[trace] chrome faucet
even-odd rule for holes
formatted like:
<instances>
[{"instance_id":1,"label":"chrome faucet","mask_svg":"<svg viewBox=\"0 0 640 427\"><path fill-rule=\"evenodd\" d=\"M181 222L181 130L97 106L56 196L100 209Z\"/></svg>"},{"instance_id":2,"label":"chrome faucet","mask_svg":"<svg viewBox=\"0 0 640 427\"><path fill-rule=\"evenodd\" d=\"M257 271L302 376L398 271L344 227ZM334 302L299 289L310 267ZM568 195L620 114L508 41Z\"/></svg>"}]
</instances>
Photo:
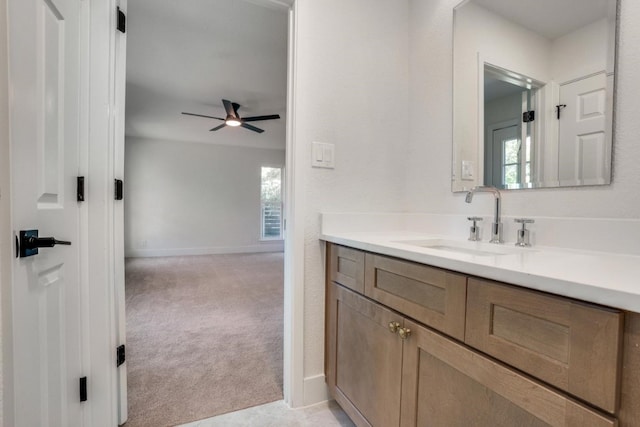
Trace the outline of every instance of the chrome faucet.
<instances>
[{"instance_id":1,"label":"chrome faucet","mask_svg":"<svg viewBox=\"0 0 640 427\"><path fill-rule=\"evenodd\" d=\"M491 238L490 243L503 243L502 234L502 223L500 222L501 208L501 196L500 192L496 187L490 186L476 186L471 191L467 192L465 200L466 203L471 203L473 199L474 194L480 192L485 192L492 193L495 198L495 210L494 221L491 227Z\"/></svg>"}]
</instances>

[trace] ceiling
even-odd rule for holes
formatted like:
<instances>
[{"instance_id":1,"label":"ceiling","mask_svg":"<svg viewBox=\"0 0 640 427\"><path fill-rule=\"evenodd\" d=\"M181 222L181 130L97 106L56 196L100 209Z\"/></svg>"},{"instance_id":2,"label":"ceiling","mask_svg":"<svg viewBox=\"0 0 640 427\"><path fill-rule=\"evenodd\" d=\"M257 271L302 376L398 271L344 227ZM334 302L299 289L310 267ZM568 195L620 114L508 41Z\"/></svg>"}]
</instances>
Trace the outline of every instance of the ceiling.
<instances>
[{"instance_id":1,"label":"ceiling","mask_svg":"<svg viewBox=\"0 0 640 427\"><path fill-rule=\"evenodd\" d=\"M485 75L484 82L484 102L486 103L494 100L500 98L516 94L517 93L521 93L525 90L524 88L498 79L490 76Z\"/></svg>"},{"instance_id":2,"label":"ceiling","mask_svg":"<svg viewBox=\"0 0 640 427\"><path fill-rule=\"evenodd\" d=\"M129 0L127 14L127 69L125 134L131 137L283 149L285 145L287 57L287 10L290 0ZM280 114L281 119L251 123L266 131L260 134L241 128L227 127L215 132L208 130L222 123L218 120L182 115L182 111L225 118L222 97L241 104L240 116Z\"/></svg>"},{"instance_id":3,"label":"ceiling","mask_svg":"<svg viewBox=\"0 0 640 427\"><path fill-rule=\"evenodd\" d=\"M504 0L472 0L473 2L537 33L551 40L573 31L585 25L607 16L611 8L615 6L615 0L528 0L524 1Z\"/></svg>"}]
</instances>

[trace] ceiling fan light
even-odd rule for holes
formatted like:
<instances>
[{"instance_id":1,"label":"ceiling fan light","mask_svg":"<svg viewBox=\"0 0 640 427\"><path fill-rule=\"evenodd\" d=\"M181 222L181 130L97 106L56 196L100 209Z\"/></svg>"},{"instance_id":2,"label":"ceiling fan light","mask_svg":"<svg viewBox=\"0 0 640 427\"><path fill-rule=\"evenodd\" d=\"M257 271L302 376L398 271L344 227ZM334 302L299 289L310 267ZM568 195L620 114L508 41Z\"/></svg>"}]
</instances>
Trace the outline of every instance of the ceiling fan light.
<instances>
[{"instance_id":1,"label":"ceiling fan light","mask_svg":"<svg viewBox=\"0 0 640 427\"><path fill-rule=\"evenodd\" d=\"M236 127L241 125L241 123L238 119L232 118L230 118L225 121L225 124L229 126Z\"/></svg>"}]
</instances>

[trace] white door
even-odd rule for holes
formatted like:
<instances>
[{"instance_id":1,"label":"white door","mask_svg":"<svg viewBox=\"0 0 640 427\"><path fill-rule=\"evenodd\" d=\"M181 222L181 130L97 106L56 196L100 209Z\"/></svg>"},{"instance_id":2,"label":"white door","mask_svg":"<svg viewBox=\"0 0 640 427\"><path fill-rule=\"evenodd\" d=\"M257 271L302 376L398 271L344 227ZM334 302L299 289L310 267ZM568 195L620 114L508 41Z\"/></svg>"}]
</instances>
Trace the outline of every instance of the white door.
<instances>
[{"instance_id":1,"label":"white door","mask_svg":"<svg viewBox=\"0 0 640 427\"><path fill-rule=\"evenodd\" d=\"M13 427L68 427L80 425L83 407L80 401L79 382L82 375L82 357L80 297L84 289L81 285L80 240L79 212L81 208L77 200L76 185L79 168L79 99L80 63L78 43L79 37L79 0L8 0L11 160L11 198L13 231L38 229L39 235L70 241L71 245L40 249L37 255L14 259L12 266L12 339L4 345L12 345L13 390L5 390L13 402Z\"/></svg>"},{"instance_id":2,"label":"white door","mask_svg":"<svg viewBox=\"0 0 640 427\"><path fill-rule=\"evenodd\" d=\"M604 72L560 86L560 104L567 105L561 111L559 125L559 178L561 185L596 184L604 184L609 176L609 158L610 135L606 131L608 109L607 94L607 80Z\"/></svg>"}]
</instances>

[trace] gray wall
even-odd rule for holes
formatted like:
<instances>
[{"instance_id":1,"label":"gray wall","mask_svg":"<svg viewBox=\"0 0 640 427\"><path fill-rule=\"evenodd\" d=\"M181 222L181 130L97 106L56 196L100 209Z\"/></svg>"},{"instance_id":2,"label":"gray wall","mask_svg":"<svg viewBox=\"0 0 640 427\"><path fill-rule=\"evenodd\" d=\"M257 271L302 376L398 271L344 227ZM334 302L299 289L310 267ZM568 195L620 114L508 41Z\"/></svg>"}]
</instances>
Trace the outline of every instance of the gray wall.
<instances>
[{"instance_id":1,"label":"gray wall","mask_svg":"<svg viewBox=\"0 0 640 427\"><path fill-rule=\"evenodd\" d=\"M262 149L216 145L211 144L126 138L125 150L125 256L162 256L217 253L252 252L282 250L283 242L260 242L260 200L261 166L284 166L284 150Z\"/></svg>"}]
</instances>

